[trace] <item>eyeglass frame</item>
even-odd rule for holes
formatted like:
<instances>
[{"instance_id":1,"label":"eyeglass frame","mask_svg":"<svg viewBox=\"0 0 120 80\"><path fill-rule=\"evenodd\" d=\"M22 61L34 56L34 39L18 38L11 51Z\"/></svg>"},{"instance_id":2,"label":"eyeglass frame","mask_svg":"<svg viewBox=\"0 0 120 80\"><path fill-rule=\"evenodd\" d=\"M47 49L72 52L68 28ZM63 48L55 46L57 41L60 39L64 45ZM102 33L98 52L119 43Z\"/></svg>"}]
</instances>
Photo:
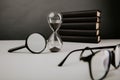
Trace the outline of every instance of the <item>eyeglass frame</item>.
<instances>
[{"instance_id":1,"label":"eyeglass frame","mask_svg":"<svg viewBox=\"0 0 120 80\"><path fill-rule=\"evenodd\" d=\"M93 51L93 50L98 49L103 49L108 48L106 49L110 48L114 48L113 49L112 51L108 50L107 50L109 53L109 62L107 63L109 63L107 67L109 68L107 69L104 76L100 78L100 80L104 79L107 75L109 71L110 67L110 63L111 64L113 65L115 69L118 69L120 65L120 61L118 66L115 66L115 56L113 51L114 51L117 46L120 46L120 44L118 44L113 46L107 46L97 47L89 48L91 47L86 47L83 49L77 49L70 52L58 65L59 67L63 65L66 60L70 55L71 54L74 52L78 51L82 51L80 55L80 60L83 60L84 62L88 62L89 66L89 70L91 79L94 80L92 73L91 67L91 63L92 57L100 51L101 50L94 52ZM82 53L83 54L85 50L90 50L92 54L85 57L82 57Z\"/></svg>"}]
</instances>

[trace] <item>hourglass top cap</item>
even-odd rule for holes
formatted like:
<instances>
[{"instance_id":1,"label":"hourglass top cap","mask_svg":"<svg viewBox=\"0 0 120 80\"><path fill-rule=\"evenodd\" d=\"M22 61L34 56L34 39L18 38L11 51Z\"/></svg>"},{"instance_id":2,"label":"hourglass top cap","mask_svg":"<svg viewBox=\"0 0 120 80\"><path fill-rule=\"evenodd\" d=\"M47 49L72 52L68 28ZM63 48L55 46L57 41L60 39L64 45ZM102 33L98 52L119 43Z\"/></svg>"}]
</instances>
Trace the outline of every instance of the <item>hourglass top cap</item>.
<instances>
[{"instance_id":1,"label":"hourglass top cap","mask_svg":"<svg viewBox=\"0 0 120 80\"><path fill-rule=\"evenodd\" d=\"M60 13L56 12L51 12L50 14L49 12L48 18L49 18L53 20L58 20L62 22L62 15Z\"/></svg>"}]
</instances>

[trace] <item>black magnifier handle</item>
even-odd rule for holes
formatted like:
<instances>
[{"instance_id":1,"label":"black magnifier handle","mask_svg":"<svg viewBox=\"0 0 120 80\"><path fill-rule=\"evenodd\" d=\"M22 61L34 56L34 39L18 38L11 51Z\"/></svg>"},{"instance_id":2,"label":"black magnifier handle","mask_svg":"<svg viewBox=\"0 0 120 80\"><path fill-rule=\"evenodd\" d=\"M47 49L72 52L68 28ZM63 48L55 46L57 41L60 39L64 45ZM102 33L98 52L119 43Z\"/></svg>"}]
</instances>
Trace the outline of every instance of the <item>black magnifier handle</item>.
<instances>
[{"instance_id":1,"label":"black magnifier handle","mask_svg":"<svg viewBox=\"0 0 120 80\"><path fill-rule=\"evenodd\" d=\"M27 47L25 45L21 45L23 46L16 47L8 50L8 52L12 52L17 50Z\"/></svg>"}]
</instances>

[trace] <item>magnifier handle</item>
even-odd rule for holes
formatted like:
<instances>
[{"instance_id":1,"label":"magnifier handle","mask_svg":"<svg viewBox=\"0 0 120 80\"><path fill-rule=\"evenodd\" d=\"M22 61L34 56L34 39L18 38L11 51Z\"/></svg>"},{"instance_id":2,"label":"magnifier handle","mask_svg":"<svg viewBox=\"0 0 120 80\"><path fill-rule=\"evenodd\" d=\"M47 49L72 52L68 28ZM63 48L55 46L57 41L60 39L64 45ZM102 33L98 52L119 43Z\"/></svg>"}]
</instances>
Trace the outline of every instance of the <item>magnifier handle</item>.
<instances>
[{"instance_id":1,"label":"magnifier handle","mask_svg":"<svg viewBox=\"0 0 120 80\"><path fill-rule=\"evenodd\" d=\"M23 46L16 47L8 50L8 52L12 52L17 50L27 47L25 45L21 45Z\"/></svg>"}]
</instances>

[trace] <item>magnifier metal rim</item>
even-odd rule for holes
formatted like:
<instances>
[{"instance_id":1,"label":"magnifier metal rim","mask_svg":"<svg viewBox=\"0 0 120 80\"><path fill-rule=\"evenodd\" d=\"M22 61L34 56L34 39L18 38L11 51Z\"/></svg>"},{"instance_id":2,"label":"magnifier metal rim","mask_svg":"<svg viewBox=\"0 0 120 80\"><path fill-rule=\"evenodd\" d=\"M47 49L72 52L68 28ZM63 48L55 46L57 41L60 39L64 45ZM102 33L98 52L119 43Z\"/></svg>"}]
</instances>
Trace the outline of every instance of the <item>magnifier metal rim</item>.
<instances>
[{"instance_id":1,"label":"magnifier metal rim","mask_svg":"<svg viewBox=\"0 0 120 80\"><path fill-rule=\"evenodd\" d=\"M44 35L43 35L40 33L33 33L29 35L26 39L25 45L26 47L31 53L38 54L44 51L46 47L47 43L46 39L45 39ZM43 49L44 50L40 50L38 53L38 51L36 52L30 49L28 45L28 40L31 35L33 35L34 34L38 34L43 37L44 41L45 41L45 45Z\"/></svg>"}]
</instances>

